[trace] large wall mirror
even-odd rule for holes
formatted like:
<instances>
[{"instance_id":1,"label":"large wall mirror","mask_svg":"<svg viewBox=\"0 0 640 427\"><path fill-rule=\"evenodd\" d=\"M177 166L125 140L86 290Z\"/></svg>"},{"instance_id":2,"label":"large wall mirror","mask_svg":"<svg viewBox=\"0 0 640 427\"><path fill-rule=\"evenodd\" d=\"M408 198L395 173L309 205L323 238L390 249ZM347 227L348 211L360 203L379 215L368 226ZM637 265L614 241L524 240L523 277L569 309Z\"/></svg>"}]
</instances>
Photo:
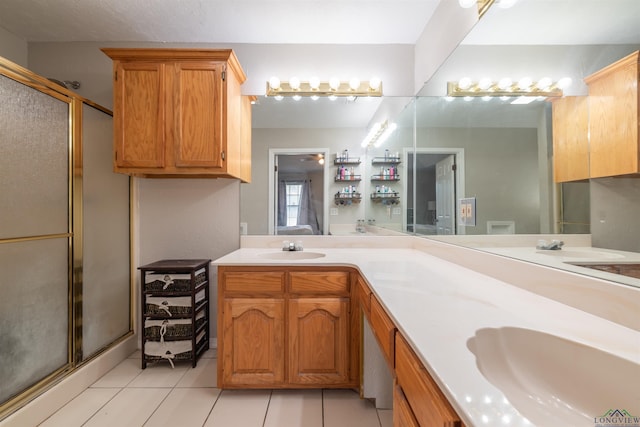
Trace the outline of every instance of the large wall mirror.
<instances>
[{"instance_id":1,"label":"large wall mirror","mask_svg":"<svg viewBox=\"0 0 640 427\"><path fill-rule=\"evenodd\" d=\"M511 9L491 8L415 97L347 100L284 100L279 102L261 97L253 110L253 183L241 186L241 219L250 234L267 234L270 228L268 210L269 202L269 149L329 149L323 168L327 189L324 203L328 204L323 221L331 234L356 234L359 219L382 230L429 235L541 234L552 233L579 234L591 233L590 181L556 184L553 179L552 120L551 102L540 100L524 105L497 98L450 101L446 96L447 82L466 77L473 79L510 77L515 80L522 77L560 79L568 76L573 82L565 91L566 95L582 96L588 94L583 78L640 48L639 5L633 0L544 2L533 0L521 0ZM397 129L381 147L362 147L361 143L372 123L382 118L397 124ZM354 183L338 180L343 166L335 161L346 150L353 163L347 166ZM467 203L473 215L460 220L460 199ZM360 201L340 194L348 189L361 195ZM455 174L446 174L452 161L456 166Z\"/></svg>"}]
</instances>

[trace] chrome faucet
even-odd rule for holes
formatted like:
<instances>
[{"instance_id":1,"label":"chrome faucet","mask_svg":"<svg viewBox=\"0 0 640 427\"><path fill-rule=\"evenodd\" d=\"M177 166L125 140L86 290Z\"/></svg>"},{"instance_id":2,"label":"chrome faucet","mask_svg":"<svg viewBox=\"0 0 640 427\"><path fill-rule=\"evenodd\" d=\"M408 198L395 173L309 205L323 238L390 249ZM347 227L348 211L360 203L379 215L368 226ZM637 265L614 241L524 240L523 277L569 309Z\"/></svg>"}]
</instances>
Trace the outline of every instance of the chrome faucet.
<instances>
[{"instance_id":1,"label":"chrome faucet","mask_svg":"<svg viewBox=\"0 0 640 427\"><path fill-rule=\"evenodd\" d=\"M303 248L302 241L298 241L294 242L285 240L283 243L282 250L285 251L303 251Z\"/></svg>"},{"instance_id":2,"label":"chrome faucet","mask_svg":"<svg viewBox=\"0 0 640 427\"><path fill-rule=\"evenodd\" d=\"M536 249L541 250L560 250L564 244L564 242L559 240L558 240L553 239L549 244L546 240L539 240Z\"/></svg>"}]
</instances>

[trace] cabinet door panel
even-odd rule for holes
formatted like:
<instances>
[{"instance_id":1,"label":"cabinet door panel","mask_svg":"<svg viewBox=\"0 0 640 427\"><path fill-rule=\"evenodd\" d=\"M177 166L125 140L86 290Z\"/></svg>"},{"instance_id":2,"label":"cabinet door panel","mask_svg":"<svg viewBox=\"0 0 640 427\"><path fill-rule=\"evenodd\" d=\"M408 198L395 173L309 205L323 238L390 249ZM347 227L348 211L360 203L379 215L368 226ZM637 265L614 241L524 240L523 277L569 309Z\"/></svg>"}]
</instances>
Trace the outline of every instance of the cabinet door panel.
<instances>
[{"instance_id":1,"label":"cabinet door panel","mask_svg":"<svg viewBox=\"0 0 640 427\"><path fill-rule=\"evenodd\" d=\"M457 427L462 425L460 420L442 392L410 348L408 344L400 334L396 334L396 369L397 381L404 393L420 425L429 426Z\"/></svg>"},{"instance_id":2,"label":"cabinet door panel","mask_svg":"<svg viewBox=\"0 0 640 427\"><path fill-rule=\"evenodd\" d=\"M555 182L564 182L589 179L589 151L588 130L589 122L588 97L580 97L565 97L554 100L552 105L553 111L552 115L553 125L553 144L554 178Z\"/></svg>"},{"instance_id":3,"label":"cabinet door panel","mask_svg":"<svg viewBox=\"0 0 640 427\"><path fill-rule=\"evenodd\" d=\"M400 387L397 384L394 388L393 405L393 427L421 427L417 421L405 396Z\"/></svg>"},{"instance_id":4,"label":"cabinet door panel","mask_svg":"<svg viewBox=\"0 0 640 427\"><path fill-rule=\"evenodd\" d=\"M348 300L344 298L310 298L306 299L291 299L289 305L289 381L294 384L342 384L348 382L349 351L348 330L349 309Z\"/></svg>"},{"instance_id":5,"label":"cabinet door panel","mask_svg":"<svg viewBox=\"0 0 640 427\"><path fill-rule=\"evenodd\" d=\"M223 105L224 98L222 74L224 67L222 63L183 62L174 64L176 74L176 95L174 107L174 114L176 122L174 129L175 150L174 154L176 167L197 167L222 168L224 163L222 158L223 146Z\"/></svg>"},{"instance_id":6,"label":"cabinet door panel","mask_svg":"<svg viewBox=\"0 0 640 427\"><path fill-rule=\"evenodd\" d=\"M371 312L370 316L372 329L377 340L380 345L383 354L390 368L394 370L394 355L395 326L382 307L376 298L372 296L371 299Z\"/></svg>"},{"instance_id":7,"label":"cabinet door panel","mask_svg":"<svg viewBox=\"0 0 640 427\"><path fill-rule=\"evenodd\" d=\"M114 138L115 144L116 166L125 167L161 168L165 166L165 152L166 142L163 125L165 116L164 65L160 63L131 63L126 62L118 64L116 72L115 91Z\"/></svg>"},{"instance_id":8,"label":"cabinet door panel","mask_svg":"<svg viewBox=\"0 0 640 427\"><path fill-rule=\"evenodd\" d=\"M222 367L222 384L227 386L240 385L268 386L281 384L284 380L284 299L263 299L257 298L247 299L237 298L225 300L223 304L223 342Z\"/></svg>"}]
</instances>

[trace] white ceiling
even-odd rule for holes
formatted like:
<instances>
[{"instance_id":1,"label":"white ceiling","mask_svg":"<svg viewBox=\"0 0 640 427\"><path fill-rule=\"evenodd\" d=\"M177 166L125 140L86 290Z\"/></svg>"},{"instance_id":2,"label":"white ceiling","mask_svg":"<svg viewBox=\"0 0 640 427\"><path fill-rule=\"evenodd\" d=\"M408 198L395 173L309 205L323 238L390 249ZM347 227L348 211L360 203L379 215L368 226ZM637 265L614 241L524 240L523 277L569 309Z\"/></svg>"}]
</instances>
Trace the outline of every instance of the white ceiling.
<instances>
[{"instance_id":1,"label":"white ceiling","mask_svg":"<svg viewBox=\"0 0 640 427\"><path fill-rule=\"evenodd\" d=\"M440 0L133 0L1 0L0 5L0 27L28 41L50 41L59 42L82 41L117 42L129 41L140 42L227 43L369 44L415 44Z\"/></svg>"}]
</instances>

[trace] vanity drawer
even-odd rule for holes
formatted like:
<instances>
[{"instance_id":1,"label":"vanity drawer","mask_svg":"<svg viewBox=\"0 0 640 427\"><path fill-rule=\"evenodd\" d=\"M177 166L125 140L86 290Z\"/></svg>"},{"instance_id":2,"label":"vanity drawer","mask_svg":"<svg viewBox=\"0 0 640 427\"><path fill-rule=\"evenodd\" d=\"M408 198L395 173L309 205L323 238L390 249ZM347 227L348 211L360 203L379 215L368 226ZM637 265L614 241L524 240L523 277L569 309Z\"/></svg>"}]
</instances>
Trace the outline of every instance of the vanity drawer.
<instances>
[{"instance_id":1,"label":"vanity drawer","mask_svg":"<svg viewBox=\"0 0 640 427\"><path fill-rule=\"evenodd\" d=\"M397 380L420 426L438 426L459 427L463 425L460 419L453 409L444 395L400 333L396 335L396 370Z\"/></svg>"},{"instance_id":2,"label":"vanity drawer","mask_svg":"<svg viewBox=\"0 0 640 427\"><path fill-rule=\"evenodd\" d=\"M290 274L290 292L296 294L333 295L333 296L340 295L348 296L350 288L349 284L350 273L347 271L321 271L317 272L297 271L292 271Z\"/></svg>"},{"instance_id":3,"label":"vanity drawer","mask_svg":"<svg viewBox=\"0 0 640 427\"><path fill-rule=\"evenodd\" d=\"M223 268L219 268L219 286L221 286L223 292L228 293L240 294L249 293L253 295L258 294L276 294L283 293L286 273L283 271L273 272L275 271L228 271Z\"/></svg>"},{"instance_id":4,"label":"vanity drawer","mask_svg":"<svg viewBox=\"0 0 640 427\"><path fill-rule=\"evenodd\" d=\"M394 324L382 307L377 298L371 295L370 321L374 334L376 337L386 360L390 368L393 370L395 362L394 352L395 342L395 333L396 329Z\"/></svg>"}]
</instances>

